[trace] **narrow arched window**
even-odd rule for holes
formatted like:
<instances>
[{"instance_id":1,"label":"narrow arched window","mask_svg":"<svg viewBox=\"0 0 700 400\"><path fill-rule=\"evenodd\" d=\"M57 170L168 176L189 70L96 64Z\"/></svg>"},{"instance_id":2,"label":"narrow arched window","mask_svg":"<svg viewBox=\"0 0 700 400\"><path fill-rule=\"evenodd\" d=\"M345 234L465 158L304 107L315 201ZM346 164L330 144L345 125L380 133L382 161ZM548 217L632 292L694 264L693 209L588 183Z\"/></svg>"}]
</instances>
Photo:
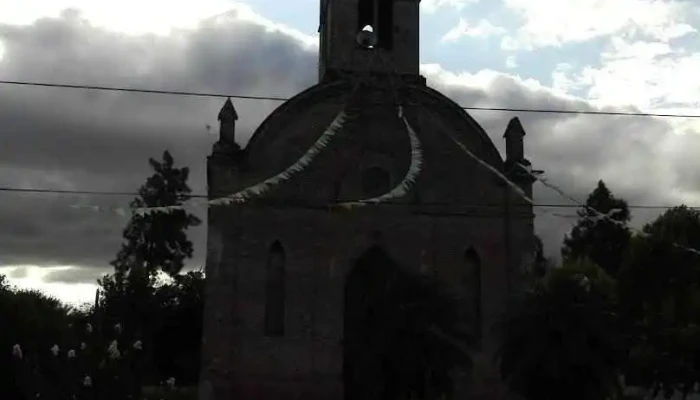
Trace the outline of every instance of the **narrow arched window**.
<instances>
[{"instance_id":1,"label":"narrow arched window","mask_svg":"<svg viewBox=\"0 0 700 400\"><path fill-rule=\"evenodd\" d=\"M285 267L286 259L284 249L278 240L272 244L269 251L266 269L266 289L265 312L265 336L283 336L285 332L285 299L286 295L285 272Z\"/></svg>"},{"instance_id":2,"label":"narrow arched window","mask_svg":"<svg viewBox=\"0 0 700 400\"><path fill-rule=\"evenodd\" d=\"M481 261L476 251L471 247L465 252L464 259L463 285L468 295L468 302L475 330L477 342L480 343L482 334L482 284Z\"/></svg>"}]
</instances>

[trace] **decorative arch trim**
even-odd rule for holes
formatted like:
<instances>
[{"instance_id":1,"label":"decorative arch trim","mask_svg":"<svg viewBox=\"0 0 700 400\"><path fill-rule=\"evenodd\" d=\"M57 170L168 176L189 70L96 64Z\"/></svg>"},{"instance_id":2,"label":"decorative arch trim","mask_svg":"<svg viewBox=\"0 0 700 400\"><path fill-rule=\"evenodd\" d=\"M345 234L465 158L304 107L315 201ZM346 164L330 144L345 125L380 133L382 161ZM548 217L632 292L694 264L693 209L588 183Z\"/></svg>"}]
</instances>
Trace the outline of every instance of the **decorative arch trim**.
<instances>
[{"instance_id":1,"label":"decorative arch trim","mask_svg":"<svg viewBox=\"0 0 700 400\"><path fill-rule=\"evenodd\" d=\"M288 118L293 119L297 117L298 113L306 109L318 100L322 98L327 101L328 93L338 91L338 97L342 98L350 92L342 90L350 87L349 83L344 81L333 81L335 82L323 83L314 85L299 93L283 103L265 118L255 131L245 148L247 154L253 154L257 149L259 142L264 142L269 133L278 134L281 130L272 129L275 124L282 124ZM343 105L338 104L339 108Z\"/></svg>"},{"instance_id":2,"label":"decorative arch trim","mask_svg":"<svg viewBox=\"0 0 700 400\"><path fill-rule=\"evenodd\" d=\"M257 147L267 139L269 134L276 135L283 130L273 129L275 125L283 126L287 120L296 118L299 113L314 105L318 101L332 101L344 98L350 93L351 83L347 81L334 81L326 83L316 84L305 90L283 103L264 120L255 131L244 150L247 155L254 156L256 152L262 150ZM468 130L467 134L476 134L482 146L483 154L478 154L488 163L500 171L504 171L504 162L494 143L476 120L465 110L451 99L435 89L422 85L409 84L408 87L412 97L423 95L428 99L439 104L444 113L453 114L458 120L462 120ZM412 99L425 108L432 104L426 104L425 99L416 98ZM463 137L466 132L457 132L457 137ZM343 107L339 101L338 108Z\"/></svg>"}]
</instances>

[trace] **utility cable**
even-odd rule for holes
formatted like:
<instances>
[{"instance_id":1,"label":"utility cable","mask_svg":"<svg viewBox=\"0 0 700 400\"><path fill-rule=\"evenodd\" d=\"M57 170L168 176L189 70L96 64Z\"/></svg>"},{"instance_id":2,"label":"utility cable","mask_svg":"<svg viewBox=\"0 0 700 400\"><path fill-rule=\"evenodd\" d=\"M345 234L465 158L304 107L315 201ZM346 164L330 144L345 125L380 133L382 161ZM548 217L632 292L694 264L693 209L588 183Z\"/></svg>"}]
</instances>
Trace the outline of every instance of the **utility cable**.
<instances>
[{"instance_id":1,"label":"utility cable","mask_svg":"<svg viewBox=\"0 0 700 400\"><path fill-rule=\"evenodd\" d=\"M182 96L197 97L224 98L233 98L247 100L286 101L291 98L278 96L266 96L244 95L199 92L145 89L88 85L64 84L24 81L0 80L0 84L7 85L40 87L55 88L64 88L86 90L107 91ZM483 107L471 106L469 107L460 105L461 109L473 111L508 112L519 113L537 113L581 115L619 116L636 117L681 118L693 119L700 118L700 114L666 113L606 111L578 110L552 109L513 108L509 107Z\"/></svg>"},{"instance_id":2,"label":"utility cable","mask_svg":"<svg viewBox=\"0 0 700 400\"><path fill-rule=\"evenodd\" d=\"M33 189L2 186L0 189L0 193L50 194L86 196L92 196L97 197L101 196L108 197L135 197L141 195L136 192L102 191L76 190ZM416 204L431 206L459 206L483 208L490 208L499 207L502 205L496 204L490 205L486 204L472 205L461 203L437 202L421 202ZM543 208L581 208L581 206L574 204L546 203L536 203L532 206ZM628 209L655 209L662 210L674 208L678 206L662 205L628 205ZM196 199L207 199L209 196L201 194L192 194L185 197ZM404 202L384 202L381 204L406 206L412 204ZM700 206L686 206L687 208L700 210Z\"/></svg>"}]
</instances>

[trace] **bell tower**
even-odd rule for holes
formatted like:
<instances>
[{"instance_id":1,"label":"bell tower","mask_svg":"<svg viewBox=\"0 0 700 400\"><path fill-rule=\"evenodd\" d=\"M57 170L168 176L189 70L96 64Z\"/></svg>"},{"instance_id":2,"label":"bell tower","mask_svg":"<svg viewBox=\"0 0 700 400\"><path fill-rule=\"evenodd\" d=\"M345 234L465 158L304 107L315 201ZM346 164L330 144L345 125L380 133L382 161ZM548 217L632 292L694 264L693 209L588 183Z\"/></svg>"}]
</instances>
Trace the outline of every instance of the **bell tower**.
<instances>
[{"instance_id":1,"label":"bell tower","mask_svg":"<svg viewBox=\"0 0 700 400\"><path fill-rule=\"evenodd\" d=\"M352 73L375 72L396 73L402 75L419 75L419 10L420 0L321 0L319 66L319 82L337 79L341 73Z\"/></svg>"}]
</instances>

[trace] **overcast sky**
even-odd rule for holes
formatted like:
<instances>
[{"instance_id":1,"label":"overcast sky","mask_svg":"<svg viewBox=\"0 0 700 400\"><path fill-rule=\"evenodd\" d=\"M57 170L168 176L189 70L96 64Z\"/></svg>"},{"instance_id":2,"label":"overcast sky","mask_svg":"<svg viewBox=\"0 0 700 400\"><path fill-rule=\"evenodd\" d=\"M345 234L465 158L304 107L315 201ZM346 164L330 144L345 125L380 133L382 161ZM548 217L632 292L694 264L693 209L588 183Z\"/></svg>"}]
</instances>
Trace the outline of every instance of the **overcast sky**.
<instances>
[{"instance_id":1,"label":"overcast sky","mask_svg":"<svg viewBox=\"0 0 700 400\"><path fill-rule=\"evenodd\" d=\"M464 106L699 113L700 91L700 4L695 1L602 0L422 0L421 69L431 84ZM315 83L317 56L318 0L200 0L196 2L61 0L0 0L0 79L255 95L290 96ZM0 85L0 186L67 190L135 191L149 173L147 159L170 149L177 163L192 168L191 187L199 194L205 190L205 158L215 140L216 117L223 100L147 94L100 92ZM540 114L520 114L527 133L526 150L535 167L546 171L548 180L582 200L601 178L613 191L635 205L700 205L700 124L698 120ZM130 198L0 193L0 273L6 273L17 286L42 288L71 303L93 298L96 278L109 271L108 264L118 249L125 219L114 213L77 208L73 205L126 206ZM571 227L573 210L539 211L535 229L545 238L548 253L557 253L562 236ZM235 100L240 117L238 131L243 141L279 103ZM502 151L502 132L513 114L505 112L472 112ZM538 203L569 203L552 190L537 185L535 196ZM203 265L205 228L191 231L197 249L192 267ZM634 210L636 227L659 212Z\"/></svg>"}]
</instances>

